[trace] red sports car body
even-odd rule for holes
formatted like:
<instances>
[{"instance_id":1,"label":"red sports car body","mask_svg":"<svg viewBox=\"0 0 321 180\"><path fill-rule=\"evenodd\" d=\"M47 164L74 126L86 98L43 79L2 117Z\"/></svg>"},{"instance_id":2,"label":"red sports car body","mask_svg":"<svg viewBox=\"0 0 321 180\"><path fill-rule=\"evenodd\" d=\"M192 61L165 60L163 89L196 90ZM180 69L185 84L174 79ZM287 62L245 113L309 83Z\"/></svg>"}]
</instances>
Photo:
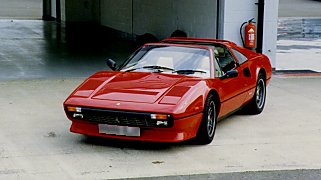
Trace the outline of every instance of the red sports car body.
<instances>
[{"instance_id":1,"label":"red sports car body","mask_svg":"<svg viewBox=\"0 0 321 180\"><path fill-rule=\"evenodd\" d=\"M243 109L252 114L260 114L264 108L266 93L266 86L271 77L272 69L268 58L264 55L255 53L228 41L209 39L181 38L170 38L157 43L147 44L138 50L123 64L118 66L110 59L107 63L113 71L104 71L96 73L84 81L64 102L64 108L68 118L72 121L71 132L94 136L132 140L136 140L160 142L177 142L195 138L199 144L209 144L213 139L217 121L238 110Z\"/></svg>"}]
</instances>

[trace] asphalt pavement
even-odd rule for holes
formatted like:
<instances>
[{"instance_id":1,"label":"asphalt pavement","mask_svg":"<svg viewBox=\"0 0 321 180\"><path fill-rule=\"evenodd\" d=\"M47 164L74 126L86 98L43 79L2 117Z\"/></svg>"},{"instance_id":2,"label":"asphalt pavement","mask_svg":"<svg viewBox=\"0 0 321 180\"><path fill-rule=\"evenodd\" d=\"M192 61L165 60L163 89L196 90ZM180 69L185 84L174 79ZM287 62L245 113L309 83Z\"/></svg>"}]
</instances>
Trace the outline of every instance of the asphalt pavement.
<instances>
[{"instance_id":1,"label":"asphalt pavement","mask_svg":"<svg viewBox=\"0 0 321 180\"><path fill-rule=\"evenodd\" d=\"M285 180L292 180L296 179L301 180L314 180L321 179L321 175L320 170L284 170L282 171L260 171L244 172L224 173L210 174L188 175L184 175L173 177L174 176L157 177L137 178L133 178L131 179L154 180L186 180L184 179L193 180L198 179L219 180L274 180L278 179Z\"/></svg>"},{"instance_id":2,"label":"asphalt pavement","mask_svg":"<svg viewBox=\"0 0 321 180\"><path fill-rule=\"evenodd\" d=\"M321 6L321 1L319 0L279 0L279 17L321 17L321 10L320 12Z\"/></svg>"}]
</instances>

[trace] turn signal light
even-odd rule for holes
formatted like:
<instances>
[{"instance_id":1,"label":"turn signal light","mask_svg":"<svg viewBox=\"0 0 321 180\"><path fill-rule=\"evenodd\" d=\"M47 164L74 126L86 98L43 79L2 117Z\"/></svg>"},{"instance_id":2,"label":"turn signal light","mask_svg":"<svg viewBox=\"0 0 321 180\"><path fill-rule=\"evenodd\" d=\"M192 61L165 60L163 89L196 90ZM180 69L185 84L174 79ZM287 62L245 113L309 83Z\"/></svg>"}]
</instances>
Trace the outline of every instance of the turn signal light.
<instances>
[{"instance_id":1,"label":"turn signal light","mask_svg":"<svg viewBox=\"0 0 321 180\"><path fill-rule=\"evenodd\" d=\"M81 108L79 107L68 106L67 109L68 111L73 112L81 112Z\"/></svg>"},{"instance_id":2,"label":"turn signal light","mask_svg":"<svg viewBox=\"0 0 321 180\"><path fill-rule=\"evenodd\" d=\"M169 119L168 118L168 115L164 114L151 114L151 119L165 120Z\"/></svg>"}]
</instances>

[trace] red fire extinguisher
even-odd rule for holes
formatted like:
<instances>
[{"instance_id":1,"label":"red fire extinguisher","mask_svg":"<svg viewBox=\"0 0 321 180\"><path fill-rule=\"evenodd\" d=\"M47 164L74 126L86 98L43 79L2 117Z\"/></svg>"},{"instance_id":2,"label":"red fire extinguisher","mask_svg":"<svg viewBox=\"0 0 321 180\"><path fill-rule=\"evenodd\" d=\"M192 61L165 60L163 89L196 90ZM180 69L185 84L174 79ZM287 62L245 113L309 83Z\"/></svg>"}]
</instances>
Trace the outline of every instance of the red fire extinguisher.
<instances>
[{"instance_id":1,"label":"red fire extinguisher","mask_svg":"<svg viewBox=\"0 0 321 180\"><path fill-rule=\"evenodd\" d=\"M254 19L255 18L251 19L247 22L244 22L241 27L240 32L241 37L244 48L245 47L249 49L254 49L256 46L256 28L254 20ZM242 31L243 27L246 23L246 25L244 29L245 41L244 40Z\"/></svg>"}]
</instances>

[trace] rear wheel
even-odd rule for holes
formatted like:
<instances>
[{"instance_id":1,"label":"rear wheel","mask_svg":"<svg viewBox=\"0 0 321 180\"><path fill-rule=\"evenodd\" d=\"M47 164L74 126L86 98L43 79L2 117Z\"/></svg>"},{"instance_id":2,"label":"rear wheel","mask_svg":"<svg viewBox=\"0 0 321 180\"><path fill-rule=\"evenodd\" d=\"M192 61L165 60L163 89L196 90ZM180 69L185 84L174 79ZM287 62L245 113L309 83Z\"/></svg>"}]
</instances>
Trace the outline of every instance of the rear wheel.
<instances>
[{"instance_id":1,"label":"rear wheel","mask_svg":"<svg viewBox=\"0 0 321 180\"><path fill-rule=\"evenodd\" d=\"M202 120L199 128L197 134L196 139L196 143L199 144L207 144L211 143L214 137L215 131L216 130L217 118L216 106L215 105L214 96L211 94L210 94L207 99L205 103L205 105Z\"/></svg>"},{"instance_id":2,"label":"rear wheel","mask_svg":"<svg viewBox=\"0 0 321 180\"><path fill-rule=\"evenodd\" d=\"M251 114L260 114L263 110L265 105L266 95L266 85L264 77L262 74L259 74L256 86L255 93L252 99L249 104L245 107L247 111Z\"/></svg>"}]
</instances>

